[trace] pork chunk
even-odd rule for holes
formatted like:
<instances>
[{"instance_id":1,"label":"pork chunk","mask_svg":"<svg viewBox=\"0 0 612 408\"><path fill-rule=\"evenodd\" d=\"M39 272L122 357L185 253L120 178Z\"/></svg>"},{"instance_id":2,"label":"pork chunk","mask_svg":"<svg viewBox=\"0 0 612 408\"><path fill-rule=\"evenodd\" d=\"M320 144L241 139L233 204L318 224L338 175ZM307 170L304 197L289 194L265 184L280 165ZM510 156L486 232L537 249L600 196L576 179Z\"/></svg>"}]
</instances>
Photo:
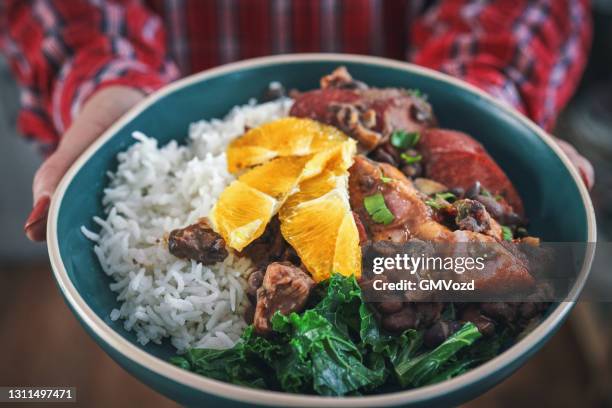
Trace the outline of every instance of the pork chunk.
<instances>
[{"instance_id":1,"label":"pork chunk","mask_svg":"<svg viewBox=\"0 0 612 408\"><path fill-rule=\"evenodd\" d=\"M266 270L262 285L257 292L257 302L254 317L254 322L255 331L259 334L264 335L270 332L271 328L271 318L278 311L284 315L301 311L305 306L311 291L315 284L309 275L301 269L288 262L276 262L269 265Z\"/></svg>"}]
</instances>

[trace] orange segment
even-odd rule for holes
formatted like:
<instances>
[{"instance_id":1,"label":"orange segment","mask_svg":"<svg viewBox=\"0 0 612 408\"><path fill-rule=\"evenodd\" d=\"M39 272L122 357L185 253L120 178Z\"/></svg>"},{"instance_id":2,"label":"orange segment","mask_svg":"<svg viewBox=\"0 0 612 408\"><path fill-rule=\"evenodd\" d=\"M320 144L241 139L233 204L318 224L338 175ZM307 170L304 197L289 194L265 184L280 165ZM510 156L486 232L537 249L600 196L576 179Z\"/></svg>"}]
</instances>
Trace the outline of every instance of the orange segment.
<instances>
[{"instance_id":1,"label":"orange segment","mask_svg":"<svg viewBox=\"0 0 612 408\"><path fill-rule=\"evenodd\" d=\"M305 166L311 157L305 156L303 157L281 157L254 168L240 176L238 180L278 200L284 201L287 195L295 190L300 179Z\"/></svg>"},{"instance_id":2,"label":"orange segment","mask_svg":"<svg viewBox=\"0 0 612 408\"><path fill-rule=\"evenodd\" d=\"M225 240L228 246L239 251L263 233L266 225L277 210L277 200L236 179L222 193L209 215L213 227Z\"/></svg>"},{"instance_id":3,"label":"orange segment","mask_svg":"<svg viewBox=\"0 0 612 408\"><path fill-rule=\"evenodd\" d=\"M228 171L235 173L242 169L260 164L277 157L296 156L304 156L324 150L346 141L349 138L336 128L322 124L310 119L288 117L271 122L250 130L230 144L227 150Z\"/></svg>"},{"instance_id":4,"label":"orange segment","mask_svg":"<svg viewBox=\"0 0 612 408\"><path fill-rule=\"evenodd\" d=\"M352 211L345 214L339 229L337 237L332 270L347 276L354 273L358 279L361 273L361 261L362 257L361 250L359 243L359 235Z\"/></svg>"},{"instance_id":5,"label":"orange segment","mask_svg":"<svg viewBox=\"0 0 612 408\"><path fill-rule=\"evenodd\" d=\"M341 143L329 147L314 154L307 164L301 179L308 179L321 173L325 168L332 169L348 169L351 165L353 161L353 157L356 152L356 141L352 139L349 139Z\"/></svg>"},{"instance_id":6,"label":"orange segment","mask_svg":"<svg viewBox=\"0 0 612 408\"><path fill-rule=\"evenodd\" d=\"M288 197L287 202L280 208L280 215L282 216L293 210L293 208L301 203L315 199L324 195L332 190L346 188L344 184L346 177L339 177L333 170L326 169L318 175L309 179L303 181L299 184L299 188L297 192Z\"/></svg>"},{"instance_id":7,"label":"orange segment","mask_svg":"<svg viewBox=\"0 0 612 408\"><path fill-rule=\"evenodd\" d=\"M349 172L339 175L334 175L330 170L316 177L303 183L304 188L289 199L283 207L280 214L281 231L285 239L291 244L310 273L315 281L319 282L330 277L331 273L339 273L346 276L354 275L359 278L361 271L361 253L357 228L350 208L346 186ZM307 201L300 201L300 195L304 199L331 187L333 188L322 195Z\"/></svg>"}]
</instances>

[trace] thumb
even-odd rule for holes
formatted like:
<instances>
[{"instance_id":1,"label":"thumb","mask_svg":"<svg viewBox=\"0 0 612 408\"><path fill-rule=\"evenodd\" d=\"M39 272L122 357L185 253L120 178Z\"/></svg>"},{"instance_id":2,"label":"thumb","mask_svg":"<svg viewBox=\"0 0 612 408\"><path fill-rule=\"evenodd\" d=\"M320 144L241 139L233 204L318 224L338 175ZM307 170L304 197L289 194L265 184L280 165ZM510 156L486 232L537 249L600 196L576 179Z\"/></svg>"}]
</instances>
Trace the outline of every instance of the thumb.
<instances>
[{"instance_id":1,"label":"thumb","mask_svg":"<svg viewBox=\"0 0 612 408\"><path fill-rule=\"evenodd\" d=\"M56 151L48 157L36 172L32 186L34 206L24 226L24 232L31 241L44 241L46 234L46 225L51 196L65 173L84 150L94 141L113 123L132 106L143 98L143 94L135 89L123 87L110 87L100 91L90 98L79 115L64 135Z\"/></svg>"}]
</instances>

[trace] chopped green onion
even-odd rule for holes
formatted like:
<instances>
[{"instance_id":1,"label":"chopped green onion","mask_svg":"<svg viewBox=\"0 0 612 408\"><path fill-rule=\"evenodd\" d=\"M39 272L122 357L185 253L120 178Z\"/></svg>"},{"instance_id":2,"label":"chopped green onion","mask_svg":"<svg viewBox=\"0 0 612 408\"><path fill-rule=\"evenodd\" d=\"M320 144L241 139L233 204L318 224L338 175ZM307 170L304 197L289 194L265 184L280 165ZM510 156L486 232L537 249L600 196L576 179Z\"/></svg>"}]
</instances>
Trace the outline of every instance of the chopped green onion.
<instances>
[{"instance_id":1,"label":"chopped green onion","mask_svg":"<svg viewBox=\"0 0 612 408\"><path fill-rule=\"evenodd\" d=\"M435 193L432 198L425 201L427 205L434 209L439 210L451 204L449 202L455 201L456 197L453 193L449 192L445 192L443 193Z\"/></svg>"},{"instance_id":2,"label":"chopped green onion","mask_svg":"<svg viewBox=\"0 0 612 408\"><path fill-rule=\"evenodd\" d=\"M453 193L449 192L445 192L441 193L437 193L433 196L437 199L440 199L451 202L456 200L457 198Z\"/></svg>"},{"instance_id":3,"label":"chopped green onion","mask_svg":"<svg viewBox=\"0 0 612 408\"><path fill-rule=\"evenodd\" d=\"M405 150L416 145L420 139L420 132L408 132L401 130L395 130L391 135L390 141L393 146L399 149Z\"/></svg>"},{"instance_id":4,"label":"chopped green onion","mask_svg":"<svg viewBox=\"0 0 612 408\"><path fill-rule=\"evenodd\" d=\"M413 88L415 89L408 89L408 93L413 96L416 97L422 97L423 95L420 89Z\"/></svg>"},{"instance_id":5,"label":"chopped green onion","mask_svg":"<svg viewBox=\"0 0 612 408\"><path fill-rule=\"evenodd\" d=\"M494 196L494 199L499 202L503 200L504 197L502 195L498 194Z\"/></svg>"},{"instance_id":6,"label":"chopped green onion","mask_svg":"<svg viewBox=\"0 0 612 408\"><path fill-rule=\"evenodd\" d=\"M445 205L444 205L437 200L433 199L429 199L424 202L433 209L439 210L445 207Z\"/></svg>"},{"instance_id":7,"label":"chopped green onion","mask_svg":"<svg viewBox=\"0 0 612 408\"><path fill-rule=\"evenodd\" d=\"M512 230L508 227L503 225L501 226L502 232L502 236L504 240L508 241L512 241L513 237L513 235Z\"/></svg>"},{"instance_id":8,"label":"chopped green onion","mask_svg":"<svg viewBox=\"0 0 612 408\"><path fill-rule=\"evenodd\" d=\"M394 179L390 177L385 176L381 169L381 174L380 178L383 183L388 183L392 181L394 181Z\"/></svg>"},{"instance_id":9,"label":"chopped green onion","mask_svg":"<svg viewBox=\"0 0 612 408\"><path fill-rule=\"evenodd\" d=\"M488 190L483 187L481 187L480 191L480 195L487 197L493 197L493 196Z\"/></svg>"},{"instance_id":10,"label":"chopped green onion","mask_svg":"<svg viewBox=\"0 0 612 408\"><path fill-rule=\"evenodd\" d=\"M402 153L401 156L405 163L409 164L413 164L418 162L422 160L422 156L420 154L414 155L416 156L411 156L405 153Z\"/></svg>"},{"instance_id":11,"label":"chopped green onion","mask_svg":"<svg viewBox=\"0 0 612 408\"><path fill-rule=\"evenodd\" d=\"M366 210L374 222L386 225L390 224L394 220L394 216L388 208L385 203L383 195L380 192L373 195L364 198L364 206Z\"/></svg>"}]
</instances>

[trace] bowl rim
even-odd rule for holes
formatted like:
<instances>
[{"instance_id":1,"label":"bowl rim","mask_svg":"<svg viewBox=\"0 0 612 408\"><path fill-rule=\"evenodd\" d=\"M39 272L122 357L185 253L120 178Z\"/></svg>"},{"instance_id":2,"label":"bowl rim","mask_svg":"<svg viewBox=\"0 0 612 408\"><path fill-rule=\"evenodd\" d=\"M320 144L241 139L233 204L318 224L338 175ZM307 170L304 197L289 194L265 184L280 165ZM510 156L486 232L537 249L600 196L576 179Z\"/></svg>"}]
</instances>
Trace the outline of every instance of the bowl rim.
<instances>
[{"instance_id":1,"label":"bowl rim","mask_svg":"<svg viewBox=\"0 0 612 408\"><path fill-rule=\"evenodd\" d=\"M497 100L471 84L437 71L405 62L378 57L349 54L319 53L303 53L278 55L249 59L224 65L193 74L165 86L150 95L126 113L85 150L65 174L52 197L47 226L47 242L50 261L56 281L67 302L83 323L100 339L126 359L162 377L198 391L235 401L276 406L299 406L318 407L322 406L355 407L389 406L405 403L418 403L453 393L477 383L525 355L561 323L574 305L574 301L561 302L535 329L503 353L460 376L432 385L384 394L353 397L327 397L253 389L222 382L181 369L153 355L133 344L111 328L91 309L74 286L61 259L57 229L59 212L66 190L83 165L120 129L147 108L165 96L193 84L221 75L250 68L304 62L346 62L397 69L426 76L452 85L477 96L519 121L533 132L559 157L571 176L579 191L587 216L587 242L596 242L596 224L594 211L589 194L579 175L563 152L546 132L529 119L504 102ZM584 285L590 269L594 254L594 245L588 245L587 253L574 289L575 293L579 293Z\"/></svg>"}]
</instances>

